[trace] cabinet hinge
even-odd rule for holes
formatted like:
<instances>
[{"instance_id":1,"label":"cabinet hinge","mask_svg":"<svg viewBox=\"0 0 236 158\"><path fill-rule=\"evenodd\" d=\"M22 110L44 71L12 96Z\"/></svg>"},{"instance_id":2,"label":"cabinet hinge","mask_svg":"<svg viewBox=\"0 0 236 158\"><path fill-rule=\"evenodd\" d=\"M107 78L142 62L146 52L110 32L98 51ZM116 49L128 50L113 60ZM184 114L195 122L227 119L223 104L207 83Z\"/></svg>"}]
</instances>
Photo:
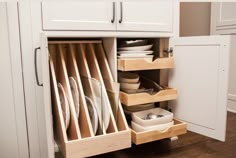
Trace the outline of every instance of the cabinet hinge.
<instances>
[{"instance_id":1,"label":"cabinet hinge","mask_svg":"<svg viewBox=\"0 0 236 158\"><path fill-rule=\"evenodd\" d=\"M165 48L164 53L167 55L165 56L172 57L173 55L173 47L170 47L166 49Z\"/></svg>"}]
</instances>

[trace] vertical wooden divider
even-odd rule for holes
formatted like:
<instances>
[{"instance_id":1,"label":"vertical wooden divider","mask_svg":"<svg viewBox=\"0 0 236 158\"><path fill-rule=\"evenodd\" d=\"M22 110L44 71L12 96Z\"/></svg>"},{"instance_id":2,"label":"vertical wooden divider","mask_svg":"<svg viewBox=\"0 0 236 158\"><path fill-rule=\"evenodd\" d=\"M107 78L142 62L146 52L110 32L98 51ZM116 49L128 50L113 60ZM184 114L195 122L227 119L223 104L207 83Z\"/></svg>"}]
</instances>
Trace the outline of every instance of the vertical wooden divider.
<instances>
[{"instance_id":1,"label":"vertical wooden divider","mask_svg":"<svg viewBox=\"0 0 236 158\"><path fill-rule=\"evenodd\" d=\"M58 61L58 80L63 86L65 90L66 95L67 93L67 98L69 103L70 109L70 124L68 130L67 129L68 139L71 140L80 139L81 137L78 122L76 116L76 114L73 100L69 82L68 75L66 67L65 59L64 58L63 49L62 45L59 44L58 47L59 52L57 53L60 54L56 57L60 58L56 61Z\"/></svg>"},{"instance_id":2,"label":"vertical wooden divider","mask_svg":"<svg viewBox=\"0 0 236 158\"><path fill-rule=\"evenodd\" d=\"M62 152L65 153L65 142L67 142L68 141L66 131L64 120L62 112L61 106L58 89L57 87L57 83L55 71L53 62L51 58L49 58L50 76L51 88L52 98L52 102L53 120L55 125L54 126L55 140L57 143L63 145L59 147Z\"/></svg>"},{"instance_id":3,"label":"vertical wooden divider","mask_svg":"<svg viewBox=\"0 0 236 158\"><path fill-rule=\"evenodd\" d=\"M88 78L92 78L88 65L87 59L86 58L84 44L78 44L77 47L76 58L78 65L77 65L79 69L79 71L82 77L83 76ZM88 81L88 85L89 83L87 91L92 94L89 95L93 97L94 97L95 92L94 94L93 89L94 88L90 88L93 87L92 83L89 79ZM101 133L106 134L106 132L103 126L102 131L103 132ZM93 101L97 100L94 98L92 98ZM96 104L95 102L96 106L99 106ZM100 123L101 125L101 122Z\"/></svg>"},{"instance_id":4,"label":"vertical wooden divider","mask_svg":"<svg viewBox=\"0 0 236 158\"><path fill-rule=\"evenodd\" d=\"M103 78L103 79L114 82L114 80L111 73L107 58L106 59L105 51L102 45L103 44L96 44L95 48L96 50L96 57L97 57L100 68L101 69L104 71L101 71ZM118 110L117 115L118 113L117 120L117 124L118 130L126 130L128 129L128 125L126 121L126 119L123 113L123 110L121 104L119 99Z\"/></svg>"},{"instance_id":5,"label":"vertical wooden divider","mask_svg":"<svg viewBox=\"0 0 236 158\"><path fill-rule=\"evenodd\" d=\"M68 60L68 65L67 63L68 69L68 74L71 78L71 75L76 81L78 87L79 97L80 112L78 121L80 126L80 130L82 138L89 137L93 136L93 132L91 122L90 120L88 111L87 106L85 99L84 91L83 90L81 81L78 68L77 66L77 62L76 62L74 46L71 44L68 45L69 48L68 55L67 54Z\"/></svg>"},{"instance_id":6,"label":"vertical wooden divider","mask_svg":"<svg viewBox=\"0 0 236 158\"><path fill-rule=\"evenodd\" d=\"M96 78L97 80L101 82L102 88L103 88L105 93L103 94L104 100L105 101L104 105L108 105L102 108L108 108L108 110L110 114L110 120L109 125L107 131L109 133L114 132L118 132L117 126L115 121L113 113L111 109L110 102L107 95L105 85L102 76L100 68L99 67L98 62L96 58L95 52L93 44L89 44L87 45L88 50L86 54L86 57L90 64L89 65L90 70L92 77ZM102 71L106 71L107 70L102 70Z\"/></svg>"}]
</instances>

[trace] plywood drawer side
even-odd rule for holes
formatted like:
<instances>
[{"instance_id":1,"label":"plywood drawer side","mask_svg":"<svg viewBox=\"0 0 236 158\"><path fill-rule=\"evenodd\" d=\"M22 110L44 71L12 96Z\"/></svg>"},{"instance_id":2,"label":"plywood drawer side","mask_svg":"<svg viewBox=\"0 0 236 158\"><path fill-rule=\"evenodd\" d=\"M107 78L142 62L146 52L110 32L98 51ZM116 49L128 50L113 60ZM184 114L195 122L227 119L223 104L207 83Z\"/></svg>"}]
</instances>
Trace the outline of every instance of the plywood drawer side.
<instances>
[{"instance_id":1,"label":"plywood drawer side","mask_svg":"<svg viewBox=\"0 0 236 158\"><path fill-rule=\"evenodd\" d=\"M163 139L168 138L179 135L184 134L188 131L187 130L186 123L180 121L175 119L174 121L174 125L169 128L165 130L160 132L161 131L154 131L156 130L151 131L141 132L138 133L133 130L132 131L132 142L137 145L140 144L141 144L154 141Z\"/></svg>"}]
</instances>

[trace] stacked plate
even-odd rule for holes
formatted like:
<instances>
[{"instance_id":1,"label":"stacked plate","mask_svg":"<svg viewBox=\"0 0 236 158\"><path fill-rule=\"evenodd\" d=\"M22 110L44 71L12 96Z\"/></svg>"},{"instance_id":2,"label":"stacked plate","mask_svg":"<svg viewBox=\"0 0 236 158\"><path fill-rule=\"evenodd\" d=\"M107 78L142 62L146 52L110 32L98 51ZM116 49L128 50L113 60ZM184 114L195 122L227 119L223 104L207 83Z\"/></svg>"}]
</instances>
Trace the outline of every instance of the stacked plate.
<instances>
[{"instance_id":1,"label":"stacked plate","mask_svg":"<svg viewBox=\"0 0 236 158\"><path fill-rule=\"evenodd\" d=\"M139 78L140 78L138 74L134 73L126 72L118 72L118 80L120 83L120 87L122 91L132 90L136 90L140 87L140 83Z\"/></svg>"},{"instance_id":2,"label":"stacked plate","mask_svg":"<svg viewBox=\"0 0 236 158\"><path fill-rule=\"evenodd\" d=\"M118 57L118 58L127 59L131 59L144 58L148 60L152 60L153 56L152 53L154 52L150 49L154 46L152 44L148 44L148 40L128 40L128 41L121 42L123 43L118 47L118 53L117 51Z\"/></svg>"}]
</instances>

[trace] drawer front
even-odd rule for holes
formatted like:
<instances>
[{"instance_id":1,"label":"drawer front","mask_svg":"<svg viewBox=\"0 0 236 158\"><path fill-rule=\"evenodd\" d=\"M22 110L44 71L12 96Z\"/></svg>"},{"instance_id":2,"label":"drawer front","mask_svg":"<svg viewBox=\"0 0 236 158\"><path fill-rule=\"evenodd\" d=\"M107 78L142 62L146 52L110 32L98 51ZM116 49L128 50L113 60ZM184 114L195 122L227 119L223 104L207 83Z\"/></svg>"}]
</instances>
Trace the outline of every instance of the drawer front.
<instances>
[{"instance_id":1,"label":"drawer front","mask_svg":"<svg viewBox=\"0 0 236 158\"><path fill-rule=\"evenodd\" d=\"M93 0L85 0L83 1L46 1L42 2L42 14L43 26L43 30L115 30L116 28L115 22L116 21L112 22L113 16L113 5L112 1L106 0L99 1Z\"/></svg>"},{"instance_id":2,"label":"drawer front","mask_svg":"<svg viewBox=\"0 0 236 158\"><path fill-rule=\"evenodd\" d=\"M173 18L174 7L173 9L174 4L173 0L148 0L144 1L138 0L124 0L119 3L118 13L118 17L119 23L118 21L117 29L121 31L149 31L168 32L172 32Z\"/></svg>"}]
</instances>

